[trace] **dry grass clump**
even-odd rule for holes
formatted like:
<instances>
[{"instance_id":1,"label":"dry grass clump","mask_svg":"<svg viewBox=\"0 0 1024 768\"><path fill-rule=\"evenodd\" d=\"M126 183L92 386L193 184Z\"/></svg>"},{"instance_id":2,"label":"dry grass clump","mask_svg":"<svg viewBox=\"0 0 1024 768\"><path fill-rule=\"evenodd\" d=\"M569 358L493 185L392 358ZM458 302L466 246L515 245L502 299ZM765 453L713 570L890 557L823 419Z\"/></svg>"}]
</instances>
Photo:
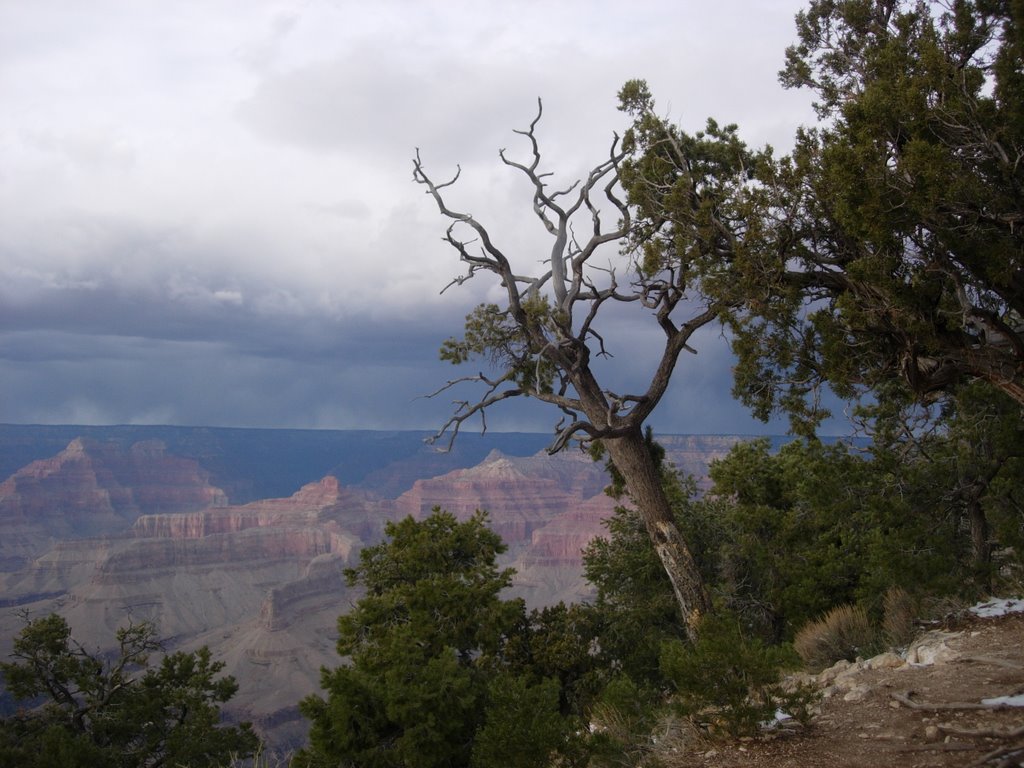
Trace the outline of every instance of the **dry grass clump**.
<instances>
[{"instance_id":1,"label":"dry grass clump","mask_svg":"<svg viewBox=\"0 0 1024 768\"><path fill-rule=\"evenodd\" d=\"M602 702L596 705L591 713L590 728L594 738L595 747L592 764L606 768L613 766L641 766L650 750L651 742L648 731L649 723L640 722L630 713L612 703Z\"/></svg>"},{"instance_id":2,"label":"dry grass clump","mask_svg":"<svg viewBox=\"0 0 1024 768\"><path fill-rule=\"evenodd\" d=\"M917 604L902 587L891 587L885 594L883 598L883 608L884 612L882 628L886 641L893 647L900 647L907 646L914 638L916 634L915 617L917 610Z\"/></svg>"},{"instance_id":3,"label":"dry grass clump","mask_svg":"<svg viewBox=\"0 0 1024 768\"><path fill-rule=\"evenodd\" d=\"M707 749L710 745L707 735L690 719L667 713L657 722L652 738L652 747L640 765L644 768L656 768L673 765L680 765L679 761L683 755L690 753L696 748Z\"/></svg>"},{"instance_id":4,"label":"dry grass clump","mask_svg":"<svg viewBox=\"0 0 1024 768\"><path fill-rule=\"evenodd\" d=\"M250 758L234 758L229 762L220 766L220 768L302 768L291 752L283 755L266 750L262 744Z\"/></svg>"},{"instance_id":5,"label":"dry grass clump","mask_svg":"<svg viewBox=\"0 0 1024 768\"><path fill-rule=\"evenodd\" d=\"M852 661L875 643L875 633L863 608L852 605L841 605L832 609L820 619L807 624L796 634L793 644L796 651L807 666L813 670L821 670L843 659Z\"/></svg>"}]
</instances>

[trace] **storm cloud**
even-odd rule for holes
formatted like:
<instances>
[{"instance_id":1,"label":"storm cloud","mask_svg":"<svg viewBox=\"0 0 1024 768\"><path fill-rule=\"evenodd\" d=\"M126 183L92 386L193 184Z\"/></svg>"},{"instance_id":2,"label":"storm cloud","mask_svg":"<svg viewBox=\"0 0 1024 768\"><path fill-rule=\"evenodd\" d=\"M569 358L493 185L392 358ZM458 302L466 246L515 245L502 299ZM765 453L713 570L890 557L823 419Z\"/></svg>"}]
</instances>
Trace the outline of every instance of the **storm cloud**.
<instances>
[{"instance_id":1,"label":"storm cloud","mask_svg":"<svg viewBox=\"0 0 1024 768\"><path fill-rule=\"evenodd\" d=\"M0 423L145 423L328 428L434 428L444 421L453 397L423 398L460 372L438 361L437 348L476 303L496 295L497 286L481 278L440 293L461 269L441 239L446 224L410 177L415 148L438 178L463 170L451 199L488 224L503 247L530 267L541 261L548 241L531 214L529 190L496 156L503 146L513 155L527 150L512 130L527 126L544 98L540 137L557 182L570 182L606 155L614 133L626 126L614 94L628 78L646 77L665 113L696 131L708 116L739 124L748 142L785 148L798 124L811 120L807 95L782 91L775 80L801 1L694 3L655 0L632 3L514 0L507 3L302 0L159 2L43 0L0 5L0 95L6 115L0 126ZM718 329L700 335L697 356L684 357L674 389L654 419L662 432L749 432L782 429L758 424L729 397L731 357ZM611 332L611 382L643 370L658 354L658 332L638 314ZM552 414L537 406L516 403L489 416L491 429L547 430Z\"/></svg>"}]
</instances>

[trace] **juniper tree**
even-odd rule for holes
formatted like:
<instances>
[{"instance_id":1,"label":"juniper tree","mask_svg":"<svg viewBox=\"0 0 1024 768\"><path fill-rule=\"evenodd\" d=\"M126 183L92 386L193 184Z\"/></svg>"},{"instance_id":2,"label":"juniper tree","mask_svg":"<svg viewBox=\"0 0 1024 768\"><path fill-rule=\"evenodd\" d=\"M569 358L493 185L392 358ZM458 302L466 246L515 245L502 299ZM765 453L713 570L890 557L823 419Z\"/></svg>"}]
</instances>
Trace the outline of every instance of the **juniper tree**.
<instances>
[{"instance_id":1,"label":"juniper tree","mask_svg":"<svg viewBox=\"0 0 1024 768\"><path fill-rule=\"evenodd\" d=\"M13 642L12 662L0 662L0 670L9 693L29 707L0 722L0 763L7 765L72 768L81 767L153 768L172 765L215 766L251 755L259 742L249 725L221 725L219 705L231 699L238 687L231 676L218 676L224 664L213 660L206 647L194 652L176 652L163 656L158 665L148 666L149 656L162 650L151 622L131 623L117 630L117 649L111 654L90 651L74 640L64 617L53 614L29 621Z\"/></svg>"},{"instance_id":2,"label":"juniper tree","mask_svg":"<svg viewBox=\"0 0 1024 768\"><path fill-rule=\"evenodd\" d=\"M966 382L981 379L1024 405L1024 65L1024 11L1020 3L1001 0L958 0L949 4L908 0L815 0L797 18L799 42L788 49L782 83L814 92L820 124L799 132L792 156L762 177L773 196L769 217L777 234L768 247L757 250L741 271L747 301L733 317L740 362L736 390L764 416L778 403L814 416L811 395L822 380L847 397L882 386L895 377L919 400L940 397Z\"/></svg>"},{"instance_id":3,"label":"juniper tree","mask_svg":"<svg viewBox=\"0 0 1024 768\"><path fill-rule=\"evenodd\" d=\"M348 661L338 668L321 670L326 697L309 696L300 703L301 712L312 721L309 747L299 755L300 765L459 767L488 768L499 765L544 766L570 736L568 721L559 712L559 679L530 673L507 648L513 637L523 641L527 620L522 600L503 600L499 593L510 584L512 569L498 569L495 558L506 549L499 536L489 529L483 512L459 523L453 515L437 510L421 522L410 518L386 524L386 541L361 551L359 565L346 573L351 584L364 586L366 593L348 614L339 617L338 652Z\"/></svg>"},{"instance_id":4,"label":"juniper tree","mask_svg":"<svg viewBox=\"0 0 1024 768\"><path fill-rule=\"evenodd\" d=\"M530 151L525 160L514 160L503 150L498 154L505 165L523 175L532 187L532 214L551 242L539 269L536 253L507 253L480 220L449 205L448 197L460 174L440 182L428 173L418 151L414 160L414 179L433 198L442 216L450 220L445 238L467 269L450 284L459 285L482 273L493 277L502 287L502 302L477 306L467 317L464 335L444 342L441 358L457 364L483 358L494 371L456 378L439 391L472 381L481 386L479 399L458 401L457 410L435 438L453 437L467 420L512 397L529 397L549 404L562 415L549 450L556 453L575 440L599 442L621 475L668 577L691 637L701 615L709 609L709 597L692 553L676 526L655 459L644 437L644 426L665 395L682 353L696 351L691 343L696 332L714 323L730 301L713 298L703 290L703 279L735 245L735 233L731 230L737 190L743 188L755 160L731 129L709 123L709 130L692 137L656 125L644 103L645 85L628 83L621 95L623 108L637 116L636 125L621 138L615 136L606 159L594 165L586 177L564 188L550 188L536 132L542 109L526 130L515 131L525 139ZM657 226L639 227L621 189L625 174L638 175L637 162L647 162L659 151L675 162L685 150L692 161L687 177L674 180L674 193L691 201L695 212L674 234L674 258L660 258L655 245L661 234ZM608 318L613 305L631 307L646 317L650 337L659 341L661 353L636 392L617 392L602 383L596 362L622 350L608 348L602 327L622 320ZM626 354L621 365L636 367Z\"/></svg>"}]
</instances>

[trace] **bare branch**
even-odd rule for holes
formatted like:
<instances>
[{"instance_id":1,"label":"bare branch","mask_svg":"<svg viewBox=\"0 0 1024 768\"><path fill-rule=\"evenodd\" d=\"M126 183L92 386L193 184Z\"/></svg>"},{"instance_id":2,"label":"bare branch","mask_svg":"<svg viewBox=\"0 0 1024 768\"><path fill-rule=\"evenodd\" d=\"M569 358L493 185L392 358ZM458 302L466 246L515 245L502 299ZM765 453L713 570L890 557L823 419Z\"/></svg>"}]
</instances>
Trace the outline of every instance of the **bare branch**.
<instances>
[{"instance_id":1,"label":"bare branch","mask_svg":"<svg viewBox=\"0 0 1024 768\"><path fill-rule=\"evenodd\" d=\"M643 423L665 393L675 363L693 332L717 317L717 309L700 308L684 323L669 318L685 296L685 286L658 279L652 281L639 271L628 287L621 287L613 265L595 265L595 256L603 247L628 240L633 227L630 209L617 193L621 164L627 156L616 134L606 159L591 168L586 177L556 190L549 189L550 174L541 170L541 152L535 131L543 111L539 100L537 114L527 129L514 131L530 143L527 160L514 160L503 148L498 155L503 164L523 174L532 186L532 211L551 240L543 272L535 276L517 274L503 252L492 242L486 229L471 214L455 211L444 201L443 188L426 174L418 153L414 161L414 180L425 186L443 216L451 220L445 238L466 266L466 273L445 286L460 285L482 270L494 274L507 294L507 303L496 315L481 311L467 318L467 334L448 358L461 363L469 356L481 356L496 365L502 373L493 381L481 373L450 381L431 397L462 383L484 385L477 401L455 401L455 413L428 442L435 443L447 434L449 448L465 421L479 415L486 431L486 409L508 398L523 396L549 403L563 412L548 452L564 450L570 441L602 440L625 478L671 583L692 639L700 616L710 605L701 575L677 527L653 459L642 435ZM645 393L612 393L600 385L591 366L592 355L611 357L603 335L596 327L599 310L609 302L638 303L651 307L667 336L666 349ZM607 228L602 217L608 205L617 216L617 225ZM475 238L467 242L456 235L460 224L474 230Z\"/></svg>"},{"instance_id":2,"label":"bare branch","mask_svg":"<svg viewBox=\"0 0 1024 768\"><path fill-rule=\"evenodd\" d=\"M994 711L1010 710L1014 708L1013 704L1002 703L986 704L979 702L919 702L911 699L912 692L896 693L890 694L894 700L907 707L914 710L941 711L977 710Z\"/></svg>"},{"instance_id":3,"label":"bare branch","mask_svg":"<svg viewBox=\"0 0 1024 768\"><path fill-rule=\"evenodd\" d=\"M426 397L433 398L461 383L468 382L480 382L487 385L487 389L483 397L475 403L458 400L452 402L456 406L456 411L435 434L426 439L427 444L433 445L447 434L449 438L443 450L450 450L463 424L478 413L482 420L482 433L486 432L485 412L488 407L500 401L525 394L518 388L499 390L502 385L512 380L512 374L510 372L495 380L489 379L481 373L475 376L467 376L452 380Z\"/></svg>"}]
</instances>

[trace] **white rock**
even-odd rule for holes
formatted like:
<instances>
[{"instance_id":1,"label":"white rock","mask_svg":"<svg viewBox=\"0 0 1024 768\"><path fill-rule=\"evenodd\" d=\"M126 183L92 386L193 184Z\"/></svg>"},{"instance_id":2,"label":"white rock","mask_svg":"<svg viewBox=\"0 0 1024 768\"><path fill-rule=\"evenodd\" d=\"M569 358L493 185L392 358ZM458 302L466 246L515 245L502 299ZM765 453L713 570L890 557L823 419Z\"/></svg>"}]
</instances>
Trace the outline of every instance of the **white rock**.
<instances>
[{"instance_id":1,"label":"white rock","mask_svg":"<svg viewBox=\"0 0 1024 768\"><path fill-rule=\"evenodd\" d=\"M906 662L897 654L891 651L883 653L868 660L865 664L867 669L894 669L903 666Z\"/></svg>"},{"instance_id":2,"label":"white rock","mask_svg":"<svg viewBox=\"0 0 1024 768\"><path fill-rule=\"evenodd\" d=\"M907 654L907 663L922 666L947 663L959 657L959 653L948 645L949 641L960 636L961 633L951 633L939 631L934 631L926 634L917 639L910 647Z\"/></svg>"},{"instance_id":3,"label":"white rock","mask_svg":"<svg viewBox=\"0 0 1024 768\"><path fill-rule=\"evenodd\" d=\"M844 659L841 659L832 666L821 672L818 676L819 681L822 683L830 683L841 673L846 670L851 666L850 662Z\"/></svg>"},{"instance_id":4,"label":"white rock","mask_svg":"<svg viewBox=\"0 0 1024 768\"><path fill-rule=\"evenodd\" d=\"M864 700L869 695L870 691L869 687L863 684L859 684L854 686L843 696L843 700L849 702L859 702Z\"/></svg>"}]
</instances>

